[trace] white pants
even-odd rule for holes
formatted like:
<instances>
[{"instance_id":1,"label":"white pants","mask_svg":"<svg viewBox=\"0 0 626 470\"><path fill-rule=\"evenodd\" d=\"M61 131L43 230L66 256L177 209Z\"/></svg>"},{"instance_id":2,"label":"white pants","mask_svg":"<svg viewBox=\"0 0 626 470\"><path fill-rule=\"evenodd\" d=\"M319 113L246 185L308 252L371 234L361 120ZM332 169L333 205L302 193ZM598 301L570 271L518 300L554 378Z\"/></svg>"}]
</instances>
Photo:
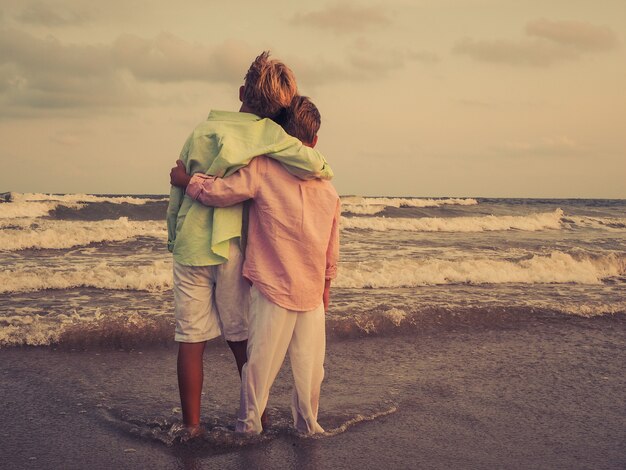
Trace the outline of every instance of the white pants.
<instances>
[{"instance_id":1,"label":"white pants","mask_svg":"<svg viewBox=\"0 0 626 470\"><path fill-rule=\"evenodd\" d=\"M240 408L236 429L239 432L260 433L262 429L260 418L266 407L270 389L281 367L288 349L294 378L294 388L292 400L292 409L295 427L298 431L309 434L325 432L317 422L320 389L324 374L323 364L325 353L325 314L322 302L316 309L305 312L290 311L271 302L253 286L250 291L248 354L248 362L243 366Z\"/></svg>"}]
</instances>

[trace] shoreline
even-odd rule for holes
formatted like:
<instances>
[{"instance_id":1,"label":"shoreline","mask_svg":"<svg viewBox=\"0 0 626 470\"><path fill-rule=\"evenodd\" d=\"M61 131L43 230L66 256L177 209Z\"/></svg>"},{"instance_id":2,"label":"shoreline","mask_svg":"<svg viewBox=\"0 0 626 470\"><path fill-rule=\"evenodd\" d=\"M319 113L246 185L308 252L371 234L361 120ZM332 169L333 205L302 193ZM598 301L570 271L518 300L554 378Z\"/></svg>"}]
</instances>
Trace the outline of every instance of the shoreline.
<instances>
[{"instance_id":1,"label":"shoreline","mask_svg":"<svg viewBox=\"0 0 626 470\"><path fill-rule=\"evenodd\" d=\"M461 311L456 308L440 308L434 307L413 311L403 306L399 309L383 302L379 307L366 309L360 312L363 322L344 311L335 312L331 309L327 314L326 325L327 343L352 339L408 337L420 338L424 335L444 334L451 332L479 332L493 330L516 330L539 324L564 323L570 325L588 325L590 320L596 325L607 327L619 323L626 323L626 312L620 311L585 316L580 314L565 313L554 309L542 309L524 306L500 307L468 307ZM128 351L176 347L173 338L174 321L173 313L156 315L145 313L130 315L109 315L95 320L65 324L54 331L54 336L36 326L31 333L41 342L41 336L47 333L50 337L49 341L33 344L12 342L1 344L0 349L45 349L65 351ZM82 295L91 295L99 290L83 288L77 291ZM208 343L209 348L220 342L215 340Z\"/></svg>"},{"instance_id":2,"label":"shoreline","mask_svg":"<svg viewBox=\"0 0 626 470\"><path fill-rule=\"evenodd\" d=\"M217 341L206 350L203 422L210 430L209 440L167 446L159 439L179 417L175 367L176 350L172 347L149 347L131 351L94 350L78 351L32 347L0 349L0 390L6 398L3 408L2 453L9 468L149 468L214 468L379 468L383 466L430 468L580 468L617 469L626 466L626 318L622 315L611 318L524 318L513 328L451 328L417 334L387 335L329 341L319 421L327 429L347 428L331 436L301 439L289 431L289 401L291 378L287 360L273 388L269 409L273 424L265 437L245 440L229 431L238 401L238 380L228 349Z\"/></svg>"}]
</instances>

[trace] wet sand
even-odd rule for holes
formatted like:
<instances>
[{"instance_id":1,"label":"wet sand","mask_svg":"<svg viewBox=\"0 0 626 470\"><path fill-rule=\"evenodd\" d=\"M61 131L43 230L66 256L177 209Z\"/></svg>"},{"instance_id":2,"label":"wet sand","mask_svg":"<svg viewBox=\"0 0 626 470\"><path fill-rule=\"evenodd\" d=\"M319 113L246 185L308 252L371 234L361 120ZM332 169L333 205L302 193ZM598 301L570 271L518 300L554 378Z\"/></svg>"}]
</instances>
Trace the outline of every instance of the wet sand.
<instances>
[{"instance_id":1,"label":"wet sand","mask_svg":"<svg viewBox=\"0 0 626 470\"><path fill-rule=\"evenodd\" d=\"M47 348L11 348L0 350L0 385L2 425L0 432L1 468L299 468L451 468L626 469L626 316L620 315L588 319L565 316L533 316L496 327L467 326L423 333L330 341L319 423L336 435L302 439L288 430L289 416L290 372L286 363L271 393L270 412L273 424L265 438L243 439L229 431L237 405L238 379L227 348L220 342L212 343L206 354L203 418L209 430L208 438L191 443L167 445L167 430L179 417L175 371L176 347L123 351L100 350L72 351Z\"/></svg>"}]
</instances>

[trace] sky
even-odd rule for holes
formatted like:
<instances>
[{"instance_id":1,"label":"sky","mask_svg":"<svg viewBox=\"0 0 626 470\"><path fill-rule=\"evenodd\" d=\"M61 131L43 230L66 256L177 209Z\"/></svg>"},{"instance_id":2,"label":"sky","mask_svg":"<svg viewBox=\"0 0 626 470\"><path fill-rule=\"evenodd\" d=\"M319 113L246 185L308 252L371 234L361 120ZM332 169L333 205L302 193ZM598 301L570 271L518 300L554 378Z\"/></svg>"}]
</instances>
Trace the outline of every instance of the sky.
<instances>
[{"instance_id":1,"label":"sky","mask_svg":"<svg viewBox=\"0 0 626 470\"><path fill-rule=\"evenodd\" d=\"M0 0L0 191L26 192L166 194L169 190L169 173L190 131L214 109L238 111L238 90L249 64L263 49L284 62L296 73L300 92L315 101L323 117L318 146L335 171L334 184L340 194L395 196L626 198L626 2L622 0L417 0L298 2L282 0L217 2L212 0L109 0L105 2Z\"/></svg>"}]
</instances>

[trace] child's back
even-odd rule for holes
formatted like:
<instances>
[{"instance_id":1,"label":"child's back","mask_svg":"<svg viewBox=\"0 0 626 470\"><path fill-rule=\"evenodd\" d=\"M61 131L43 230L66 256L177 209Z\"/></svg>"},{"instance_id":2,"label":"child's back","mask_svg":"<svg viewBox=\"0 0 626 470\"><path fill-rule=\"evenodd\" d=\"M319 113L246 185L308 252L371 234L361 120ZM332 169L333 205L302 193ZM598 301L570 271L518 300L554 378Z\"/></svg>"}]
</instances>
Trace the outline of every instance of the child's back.
<instances>
[{"instance_id":1,"label":"child's back","mask_svg":"<svg viewBox=\"0 0 626 470\"><path fill-rule=\"evenodd\" d=\"M187 188L187 195L206 205L225 206L251 199L246 253L243 274L252 284L250 297L248 361L242 370L242 387L240 413L236 427L237 431L259 433L264 426L261 421L272 384L282 364L285 354L289 351L294 379L294 398L292 402L294 425L299 432L310 433L324 432L317 421L320 387L324 376L325 334L325 316L331 279L336 276L339 248L340 200L333 186L328 181L302 181L292 175L278 162L261 155L229 178L219 178L195 174ZM304 96L293 101L284 124L286 130L312 146L316 143L320 120L318 109Z\"/></svg>"}]
</instances>

